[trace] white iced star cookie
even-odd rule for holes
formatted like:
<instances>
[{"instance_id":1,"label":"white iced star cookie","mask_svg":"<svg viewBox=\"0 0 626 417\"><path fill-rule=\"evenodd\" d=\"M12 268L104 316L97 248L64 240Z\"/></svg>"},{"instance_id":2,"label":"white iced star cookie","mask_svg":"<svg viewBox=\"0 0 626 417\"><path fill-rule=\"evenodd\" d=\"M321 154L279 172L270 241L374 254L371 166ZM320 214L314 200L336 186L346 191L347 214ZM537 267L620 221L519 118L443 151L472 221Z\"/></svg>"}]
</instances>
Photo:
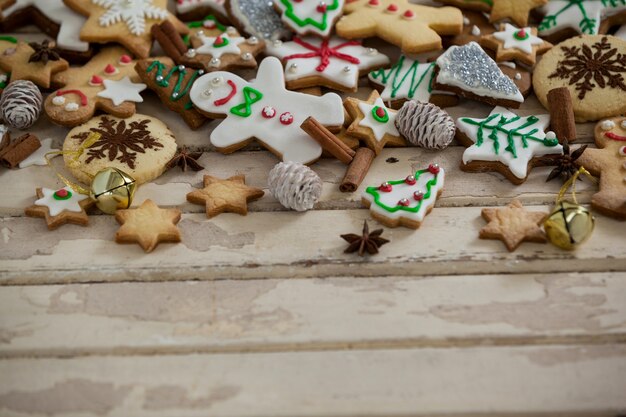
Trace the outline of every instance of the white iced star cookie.
<instances>
[{"instance_id":1,"label":"white iced star cookie","mask_svg":"<svg viewBox=\"0 0 626 417\"><path fill-rule=\"evenodd\" d=\"M521 117L502 107L495 107L487 118L457 118L457 137L467 148L463 155L462 169L471 172L497 171L503 174L513 183L520 184L526 180L530 168L537 162L537 157L545 157L563 155L563 148L558 142L553 132L544 133L550 122L549 114Z\"/></svg>"},{"instance_id":2,"label":"white iced star cookie","mask_svg":"<svg viewBox=\"0 0 626 417\"><path fill-rule=\"evenodd\" d=\"M45 156L48 152L57 151L57 148L52 148L52 138L47 138L40 141L41 145L35 152L30 155L19 164L19 168L24 168L35 165L40 166L48 165L46 160Z\"/></svg>"},{"instance_id":3,"label":"white iced star cookie","mask_svg":"<svg viewBox=\"0 0 626 417\"><path fill-rule=\"evenodd\" d=\"M519 28L507 23L504 26L504 30L493 33L493 36L504 43L504 49L518 49L528 54L532 53L533 47L535 45L541 45L544 41L540 38L533 35L530 27Z\"/></svg>"},{"instance_id":4,"label":"white iced star cookie","mask_svg":"<svg viewBox=\"0 0 626 417\"><path fill-rule=\"evenodd\" d=\"M190 98L199 111L209 116L226 118L212 132L210 138L213 145L223 153L229 153L241 148L255 138L285 161L292 161L306 164L314 162L321 156L321 146L301 129L300 125L311 115L322 124L334 128L340 128L344 120L341 98L332 92L319 97L287 90L284 84L283 69L279 60L273 57L269 57L262 61L255 80L249 83L233 73L220 71L204 75L196 80L190 91Z\"/></svg>"},{"instance_id":5,"label":"white iced star cookie","mask_svg":"<svg viewBox=\"0 0 626 417\"><path fill-rule=\"evenodd\" d=\"M104 90L97 93L97 97L107 98L112 100L114 105L118 106L124 102L128 101L135 102L143 102L143 99L139 93L147 88L146 84L140 83L133 83L127 75L119 81L107 79L103 80Z\"/></svg>"},{"instance_id":6,"label":"white iced star cookie","mask_svg":"<svg viewBox=\"0 0 626 417\"><path fill-rule=\"evenodd\" d=\"M207 36L201 31L196 34L197 38L201 40L202 45L194 49L197 54L203 54L210 55L215 58L219 58L225 54L234 54L238 55L241 54L241 49L237 46L247 40L242 37L229 37L229 35L225 33L215 37Z\"/></svg>"},{"instance_id":7,"label":"white iced star cookie","mask_svg":"<svg viewBox=\"0 0 626 417\"><path fill-rule=\"evenodd\" d=\"M35 205L48 207L50 216L55 216L59 214L63 211L80 212L83 210L79 202L89 197L75 192L69 187L65 187L60 190L55 190L46 188L42 188L43 197L35 201ZM60 191L65 189L65 192Z\"/></svg>"},{"instance_id":8,"label":"white iced star cookie","mask_svg":"<svg viewBox=\"0 0 626 417\"><path fill-rule=\"evenodd\" d=\"M480 44L485 47L496 51L496 61L500 63L506 61L515 60L530 66L534 66L536 62L536 58L538 54L543 54L552 48L552 44L538 37L536 28L528 27L518 28L507 23L500 26L500 31L481 37Z\"/></svg>"},{"instance_id":9,"label":"white iced star cookie","mask_svg":"<svg viewBox=\"0 0 626 417\"><path fill-rule=\"evenodd\" d=\"M395 124L396 113L388 110L380 96L373 105L365 103L359 103L359 108L364 115L363 120L358 124L361 126L367 127L372 130L377 141L381 141L386 134L394 136L400 136Z\"/></svg>"},{"instance_id":10,"label":"white iced star cookie","mask_svg":"<svg viewBox=\"0 0 626 417\"><path fill-rule=\"evenodd\" d=\"M311 37L300 38L296 36L293 41L285 42L278 40L268 43L266 49L267 54L280 58L285 66L285 78L289 89L297 89L318 86L323 86L343 91L357 91L359 76L389 63L389 58L375 49L363 47L359 41L350 41L337 37L333 37L328 40Z\"/></svg>"}]
</instances>

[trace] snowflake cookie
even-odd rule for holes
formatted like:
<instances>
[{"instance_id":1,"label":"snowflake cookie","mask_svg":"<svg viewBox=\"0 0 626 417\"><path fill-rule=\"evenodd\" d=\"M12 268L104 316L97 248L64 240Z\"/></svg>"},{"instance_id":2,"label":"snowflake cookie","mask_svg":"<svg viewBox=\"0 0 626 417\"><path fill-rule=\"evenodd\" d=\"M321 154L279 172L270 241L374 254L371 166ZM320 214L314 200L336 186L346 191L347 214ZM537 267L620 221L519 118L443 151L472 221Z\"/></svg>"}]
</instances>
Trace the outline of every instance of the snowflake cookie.
<instances>
[{"instance_id":1,"label":"snowflake cookie","mask_svg":"<svg viewBox=\"0 0 626 417\"><path fill-rule=\"evenodd\" d=\"M496 171L501 173L514 184L521 184L526 180L530 168L540 162L539 157L545 157L562 155L564 149L558 142L553 132L545 133L550 121L549 115L533 115L525 117L519 116L502 107L495 107L487 118L474 118L462 117L457 120L457 137L467 148L464 153L461 169L470 172L479 172Z\"/></svg>"},{"instance_id":2,"label":"snowflake cookie","mask_svg":"<svg viewBox=\"0 0 626 417\"><path fill-rule=\"evenodd\" d=\"M255 80L249 82L232 73L226 72L215 72L199 77L191 88L190 97L197 109L210 117L226 119L211 132L211 142L220 152L229 153L241 148L255 138L285 161L292 161L306 164L311 163L321 157L322 147L299 127L307 117L312 116L324 125L339 129L344 121L344 113L341 99L337 94L329 93L319 97L287 90L285 84L282 65L277 58L269 57L262 61Z\"/></svg>"},{"instance_id":3,"label":"snowflake cookie","mask_svg":"<svg viewBox=\"0 0 626 417\"><path fill-rule=\"evenodd\" d=\"M389 58L375 49L363 47L359 41L348 41L335 36L327 40L313 37L302 38L295 37L292 42L285 42L278 40L268 43L266 50L267 54L280 58L285 66L285 77L288 89L298 89L316 86L323 86L342 91L357 92L359 76L389 63Z\"/></svg>"},{"instance_id":4,"label":"snowflake cookie","mask_svg":"<svg viewBox=\"0 0 626 417\"><path fill-rule=\"evenodd\" d=\"M626 113L626 41L613 36L591 35L582 35L563 42L557 45L545 54L535 68L533 75L533 87L538 98L544 107L548 108L547 94L550 90L560 87L567 87L572 97L574 114L578 123L593 121Z\"/></svg>"},{"instance_id":5,"label":"snowflake cookie","mask_svg":"<svg viewBox=\"0 0 626 417\"><path fill-rule=\"evenodd\" d=\"M367 187L362 196L362 204L370 209L371 216L381 223L389 227L395 227L402 226L415 229L419 228L425 218L433 208L437 199L441 194L443 190L445 175L444 169L436 164L431 164L428 168L419 170L403 179L395 181L387 181L378 186Z\"/></svg>"}]
</instances>

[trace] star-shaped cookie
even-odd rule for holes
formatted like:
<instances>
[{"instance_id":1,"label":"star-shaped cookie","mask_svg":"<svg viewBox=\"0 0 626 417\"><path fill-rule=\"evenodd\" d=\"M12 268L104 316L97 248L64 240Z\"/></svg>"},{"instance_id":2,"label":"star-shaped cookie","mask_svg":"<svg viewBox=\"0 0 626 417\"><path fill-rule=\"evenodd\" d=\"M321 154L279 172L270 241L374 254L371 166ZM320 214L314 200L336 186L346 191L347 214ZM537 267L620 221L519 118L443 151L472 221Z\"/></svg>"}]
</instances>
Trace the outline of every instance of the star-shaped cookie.
<instances>
[{"instance_id":1,"label":"star-shaped cookie","mask_svg":"<svg viewBox=\"0 0 626 417\"><path fill-rule=\"evenodd\" d=\"M87 196L77 193L69 187L66 187L56 190L45 188L36 188L37 199L33 205L25 209L25 216L45 218L49 230L53 230L64 224L69 223L85 226L88 224L88 217L85 211L96 202Z\"/></svg>"},{"instance_id":2,"label":"star-shaped cookie","mask_svg":"<svg viewBox=\"0 0 626 417\"><path fill-rule=\"evenodd\" d=\"M147 88L146 84L140 83L133 83L127 76L119 80L111 80L107 79L103 80L104 90L97 93L97 96L110 99L116 107L124 102L128 101L133 102L143 102L143 99L139 93Z\"/></svg>"},{"instance_id":3,"label":"star-shaped cookie","mask_svg":"<svg viewBox=\"0 0 626 417\"><path fill-rule=\"evenodd\" d=\"M553 45L537 36L537 29L531 27L517 28L514 26L506 23L499 26L500 30L491 34L484 36L480 39L480 44L485 47L496 51L496 61L498 62L515 60L531 67L535 65L537 55L547 52Z\"/></svg>"},{"instance_id":4,"label":"star-shaped cookie","mask_svg":"<svg viewBox=\"0 0 626 417\"><path fill-rule=\"evenodd\" d=\"M492 0L493 4L490 17L490 22L496 22L508 18L519 26L526 26L528 23L528 17L531 10L546 4L549 0Z\"/></svg>"},{"instance_id":5,"label":"star-shaped cookie","mask_svg":"<svg viewBox=\"0 0 626 417\"><path fill-rule=\"evenodd\" d=\"M137 243L143 248L145 252L150 252L161 242L180 242L181 238L179 228L175 225L181 220L181 211L177 209L163 209L158 207L152 200L148 199L143 202L139 208L131 209L117 210L115 216L116 220L122 225L117 232L115 238L116 242L121 243Z\"/></svg>"},{"instance_id":6,"label":"star-shaped cookie","mask_svg":"<svg viewBox=\"0 0 626 417\"><path fill-rule=\"evenodd\" d=\"M204 188L191 192L187 194L187 200L192 203L206 206L206 214L208 219L225 212L230 212L245 215L247 214L247 203L260 198L265 194L263 190L245 185L245 175L237 175L226 179L222 179L207 175L205 175L203 181Z\"/></svg>"},{"instance_id":7,"label":"star-shaped cookie","mask_svg":"<svg viewBox=\"0 0 626 417\"><path fill-rule=\"evenodd\" d=\"M10 82L17 80L28 80L43 88L49 88L52 75L61 71L66 70L69 66L68 62L63 59L43 61L37 61L29 62L29 60L36 51L27 43L19 41L15 48L11 48L5 49L0 57L0 69L11 73L10 78Z\"/></svg>"},{"instance_id":8,"label":"star-shaped cookie","mask_svg":"<svg viewBox=\"0 0 626 417\"><path fill-rule=\"evenodd\" d=\"M524 209L520 201L516 199L511 202L507 207L498 209L492 208L484 208L481 213L482 217L489 223L480 230L479 237L482 239L493 239L502 240L510 252L514 251L523 241L541 243L547 242L546 236L541 226L548 213L529 211Z\"/></svg>"},{"instance_id":9,"label":"star-shaped cookie","mask_svg":"<svg viewBox=\"0 0 626 417\"><path fill-rule=\"evenodd\" d=\"M346 98L344 105L348 113L353 120L347 129L347 133L363 140L368 147L373 150L378 155L386 145L406 146L406 142L401 136L395 126L396 111L386 107L378 92L374 89L367 100L363 101L352 97Z\"/></svg>"},{"instance_id":10,"label":"star-shaped cookie","mask_svg":"<svg viewBox=\"0 0 626 417\"><path fill-rule=\"evenodd\" d=\"M167 11L167 0L64 0L65 4L72 9L87 18L80 33L80 39L84 41L100 43L116 42L122 44L135 55L141 58L145 58L149 56L152 45L151 26L167 20L173 23L180 34L188 33L188 27Z\"/></svg>"}]
</instances>

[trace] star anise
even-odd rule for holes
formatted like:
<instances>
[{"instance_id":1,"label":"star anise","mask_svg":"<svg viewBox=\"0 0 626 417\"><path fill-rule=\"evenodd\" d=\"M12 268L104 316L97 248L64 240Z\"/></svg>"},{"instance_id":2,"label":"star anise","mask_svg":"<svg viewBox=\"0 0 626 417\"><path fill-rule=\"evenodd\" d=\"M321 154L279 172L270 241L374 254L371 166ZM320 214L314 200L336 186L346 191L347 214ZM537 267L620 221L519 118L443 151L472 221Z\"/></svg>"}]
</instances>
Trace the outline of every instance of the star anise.
<instances>
[{"instance_id":1,"label":"star anise","mask_svg":"<svg viewBox=\"0 0 626 417\"><path fill-rule=\"evenodd\" d=\"M344 252L345 253L349 253L358 252L358 256L364 256L366 251L370 254L377 254L380 247L390 241L381 237L384 229L377 229L370 233L367 221L364 221L362 235L352 234L345 234L340 236L350 244Z\"/></svg>"},{"instance_id":2,"label":"star anise","mask_svg":"<svg viewBox=\"0 0 626 417\"><path fill-rule=\"evenodd\" d=\"M48 61L56 61L60 59L60 55L53 49L56 43L45 40L41 43L42 44L34 42L29 43L29 45L34 51L31 55L28 62L42 62L44 65L48 63Z\"/></svg>"},{"instance_id":3,"label":"star anise","mask_svg":"<svg viewBox=\"0 0 626 417\"><path fill-rule=\"evenodd\" d=\"M205 168L196 161L202 154L202 152L198 152L192 153L188 152L187 148L183 147L166 165L166 169L170 169L178 165L184 173L188 167L195 171L200 171Z\"/></svg>"},{"instance_id":4,"label":"star anise","mask_svg":"<svg viewBox=\"0 0 626 417\"><path fill-rule=\"evenodd\" d=\"M547 165L556 166L550 173L546 180L546 182L550 181L555 178L560 177L565 181L572 177L579 169L575 162L580 157L587 147L587 145L582 146L573 152L570 152L570 148L567 139L565 139L562 144L563 148L563 154L553 158L546 158L544 161Z\"/></svg>"}]
</instances>

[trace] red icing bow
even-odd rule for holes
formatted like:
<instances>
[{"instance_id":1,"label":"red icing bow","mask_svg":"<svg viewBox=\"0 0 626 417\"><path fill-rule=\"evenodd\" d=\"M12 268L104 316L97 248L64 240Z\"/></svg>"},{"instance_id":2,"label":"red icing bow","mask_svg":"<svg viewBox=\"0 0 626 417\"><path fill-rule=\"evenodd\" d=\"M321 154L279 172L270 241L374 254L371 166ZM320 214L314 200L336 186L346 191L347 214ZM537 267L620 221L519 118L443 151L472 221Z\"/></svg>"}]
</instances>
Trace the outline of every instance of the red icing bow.
<instances>
[{"instance_id":1,"label":"red icing bow","mask_svg":"<svg viewBox=\"0 0 626 417\"><path fill-rule=\"evenodd\" d=\"M323 40L321 46L317 47L296 37L293 41L303 47L312 51L313 52L294 54L284 57L285 61L298 58L309 58L320 57L321 63L316 68L317 72L322 72L326 69L330 62L330 57L334 57L355 64L359 64L360 60L353 56L340 52L339 49L349 46L360 45L360 42L356 41L348 41L340 44L332 48L328 46L329 42L328 40Z\"/></svg>"}]
</instances>

